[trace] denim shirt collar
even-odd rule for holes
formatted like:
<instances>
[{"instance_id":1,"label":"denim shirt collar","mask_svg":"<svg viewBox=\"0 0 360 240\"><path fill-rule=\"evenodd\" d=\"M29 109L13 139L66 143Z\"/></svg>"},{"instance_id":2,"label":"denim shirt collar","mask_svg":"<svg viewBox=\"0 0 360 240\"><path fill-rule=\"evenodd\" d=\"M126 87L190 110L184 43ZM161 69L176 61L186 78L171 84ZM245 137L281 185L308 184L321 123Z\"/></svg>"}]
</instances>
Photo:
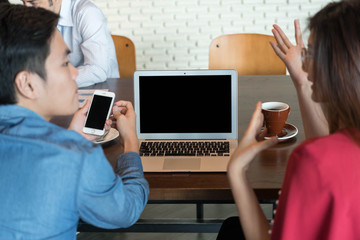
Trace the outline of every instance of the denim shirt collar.
<instances>
[{"instance_id":1,"label":"denim shirt collar","mask_svg":"<svg viewBox=\"0 0 360 240\"><path fill-rule=\"evenodd\" d=\"M29 118L27 117L41 119L45 121L45 120L42 116L35 112L29 109L18 105L13 104L10 104L6 105L0 105L0 125L3 120L10 121L13 119L18 118Z\"/></svg>"}]
</instances>

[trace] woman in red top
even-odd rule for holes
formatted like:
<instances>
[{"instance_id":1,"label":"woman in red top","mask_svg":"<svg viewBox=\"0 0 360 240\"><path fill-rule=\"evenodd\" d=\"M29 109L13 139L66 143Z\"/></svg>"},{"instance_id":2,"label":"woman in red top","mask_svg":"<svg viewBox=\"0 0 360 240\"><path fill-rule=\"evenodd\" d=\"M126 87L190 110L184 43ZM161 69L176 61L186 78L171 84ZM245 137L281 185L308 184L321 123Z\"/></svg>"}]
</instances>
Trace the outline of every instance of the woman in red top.
<instances>
[{"instance_id":1,"label":"woman in red top","mask_svg":"<svg viewBox=\"0 0 360 240\"><path fill-rule=\"evenodd\" d=\"M292 45L280 28L275 24L273 31L278 44L271 43L276 53L286 64L297 91L307 140L297 147L290 156L278 205L273 230L265 217L246 177L246 169L256 154L278 142L276 138L257 142L263 120L260 103L258 103L248 128L228 165L228 175L243 231L246 239L360 239L360 208L359 204L360 194L360 27L360 1L344 1L329 4L310 19L309 28L311 32L308 42L308 49L304 48L301 36L299 23L295 20L296 38L297 45Z\"/></svg>"}]
</instances>

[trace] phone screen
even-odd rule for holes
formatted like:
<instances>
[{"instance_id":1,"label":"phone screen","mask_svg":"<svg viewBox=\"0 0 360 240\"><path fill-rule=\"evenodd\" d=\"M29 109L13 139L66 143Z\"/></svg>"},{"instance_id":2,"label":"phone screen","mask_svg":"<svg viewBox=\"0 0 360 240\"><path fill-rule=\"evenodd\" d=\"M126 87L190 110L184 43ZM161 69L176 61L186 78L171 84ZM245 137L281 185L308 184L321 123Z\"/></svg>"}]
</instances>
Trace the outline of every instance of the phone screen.
<instances>
[{"instance_id":1,"label":"phone screen","mask_svg":"<svg viewBox=\"0 0 360 240\"><path fill-rule=\"evenodd\" d=\"M94 95L85 126L85 127L90 128L92 128L102 130L104 127L108 112L112 99L111 97L102 96L98 95Z\"/></svg>"}]
</instances>

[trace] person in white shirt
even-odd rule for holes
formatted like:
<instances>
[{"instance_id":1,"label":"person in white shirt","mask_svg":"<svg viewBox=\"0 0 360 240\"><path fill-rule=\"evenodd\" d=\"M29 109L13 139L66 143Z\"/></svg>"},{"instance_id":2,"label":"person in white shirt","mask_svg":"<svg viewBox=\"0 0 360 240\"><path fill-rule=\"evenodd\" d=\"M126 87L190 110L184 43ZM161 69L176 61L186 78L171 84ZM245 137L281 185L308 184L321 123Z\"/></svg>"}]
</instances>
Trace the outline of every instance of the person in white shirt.
<instances>
[{"instance_id":1,"label":"person in white shirt","mask_svg":"<svg viewBox=\"0 0 360 240\"><path fill-rule=\"evenodd\" d=\"M118 65L113 41L107 27L107 23L105 17L99 8L94 4L88 0L23 0L24 6L41 7L60 15L60 18L57 26L67 45L71 52L69 55L70 63L77 68L79 74L76 80L79 87L83 87L104 81L108 78L115 78L119 77Z\"/></svg>"}]
</instances>

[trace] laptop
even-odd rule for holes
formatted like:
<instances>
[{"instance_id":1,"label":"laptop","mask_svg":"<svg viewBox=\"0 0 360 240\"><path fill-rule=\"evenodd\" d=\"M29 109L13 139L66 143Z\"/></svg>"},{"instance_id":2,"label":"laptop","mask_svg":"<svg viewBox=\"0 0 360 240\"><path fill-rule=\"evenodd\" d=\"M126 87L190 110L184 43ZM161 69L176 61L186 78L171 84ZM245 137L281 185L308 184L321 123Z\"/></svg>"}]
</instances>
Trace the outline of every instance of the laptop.
<instances>
[{"instance_id":1,"label":"laptop","mask_svg":"<svg viewBox=\"0 0 360 240\"><path fill-rule=\"evenodd\" d=\"M222 172L226 171L228 161L231 154L237 146L238 132L238 106L238 82L236 70L173 70L169 71L153 70L143 70L134 72L134 95L135 111L137 115L137 132L139 140L139 146L144 172Z\"/></svg>"}]
</instances>

